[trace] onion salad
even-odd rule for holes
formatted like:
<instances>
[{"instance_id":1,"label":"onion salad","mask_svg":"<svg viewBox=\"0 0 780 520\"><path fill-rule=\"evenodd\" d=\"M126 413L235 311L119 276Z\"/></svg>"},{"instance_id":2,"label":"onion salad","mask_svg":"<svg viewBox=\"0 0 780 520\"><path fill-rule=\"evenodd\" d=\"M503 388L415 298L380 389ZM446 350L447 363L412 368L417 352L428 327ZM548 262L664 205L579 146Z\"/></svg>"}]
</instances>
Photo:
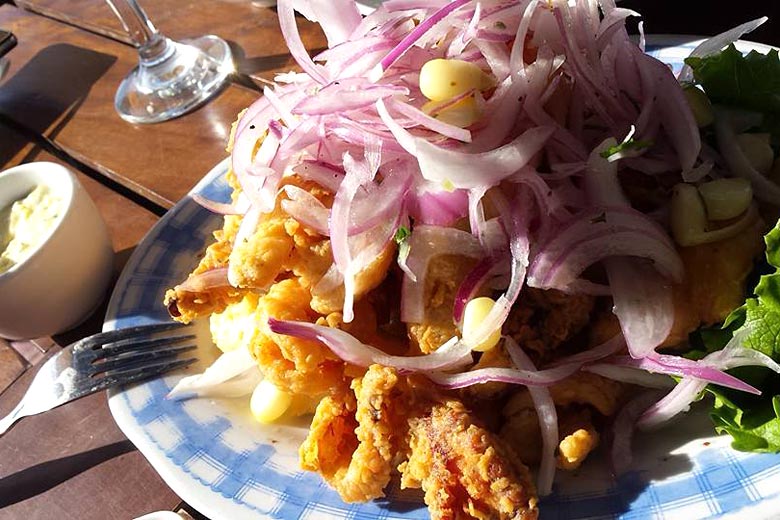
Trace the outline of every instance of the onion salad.
<instances>
[{"instance_id":1,"label":"onion salad","mask_svg":"<svg viewBox=\"0 0 780 520\"><path fill-rule=\"evenodd\" d=\"M644 387L674 389L660 401L643 396L618 417L615 453L624 456L635 419L641 427L657 426L688 407L708 383L754 393L759 391L724 371L739 365L778 366L735 345L698 361L659 352L674 324L673 286L686 278L685 269L667 223L655 213L633 207L620 175L629 170L651 177L671 173L684 180L705 178L722 159L702 145L699 128L681 87L669 67L647 55L630 37L625 22L638 14L616 6L614 0L458 0L390 0L363 18L352 1L277 1L283 37L302 72L284 73L241 115L235 127L230 166L241 188L238 200L227 205L199 198L197 202L218 213L243 215L237 241L254 233L261 214L271 211L278 200L292 218L330 240L334 263L321 284L344 285L343 320L354 319L355 277L401 236L398 262L403 272L400 319L408 325L426 320L425 289L429 262L438 255L451 254L471 258L476 265L458 288L452 322L460 323L467 302L479 294L492 293L496 303L477 329L450 340L428 355L394 357L339 330L309 323L269 320L272 332L321 341L345 362L364 367L377 363L423 374L445 389L455 389L492 381L528 386L539 416L544 444L538 491L550 493L558 434L556 411L547 388L581 370ZM510 337L503 341L513 360L512 367L471 370L476 358L471 348L503 327L525 287L612 298L621 333L610 341L547 366L537 365ZM329 48L310 57L295 26L295 10L322 25ZM185 289L233 284L233 265L186 280ZM281 182L292 174L317 183L334 194L330 208L304 190ZM737 150L725 156L737 174L774 186L765 195L773 199L778 188L755 172ZM696 50L711 53L759 22L743 26ZM729 141L734 132L723 117L717 127L717 140ZM196 391L213 379L209 372L180 391ZM238 375L242 366L239 359L227 375Z\"/></svg>"}]
</instances>

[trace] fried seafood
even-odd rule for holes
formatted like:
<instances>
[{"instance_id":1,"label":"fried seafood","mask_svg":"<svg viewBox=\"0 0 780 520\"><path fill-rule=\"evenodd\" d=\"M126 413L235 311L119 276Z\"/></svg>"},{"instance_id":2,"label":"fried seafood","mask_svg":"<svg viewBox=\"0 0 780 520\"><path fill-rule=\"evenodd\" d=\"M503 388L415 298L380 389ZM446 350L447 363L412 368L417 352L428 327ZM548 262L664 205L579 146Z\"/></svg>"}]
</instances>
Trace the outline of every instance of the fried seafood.
<instances>
[{"instance_id":1,"label":"fried seafood","mask_svg":"<svg viewBox=\"0 0 780 520\"><path fill-rule=\"evenodd\" d=\"M354 379L350 389L324 398L318 407L308 436L299 450L303 468L320 472L346 502L363 501L381 496L393 473L400 471L402 488L422 488L433 519L467 518L496 519L536 519L536 499L528 470L501 440L481 426L458 400L441 394L423 379L399 375L395 369L373 365L363 377Z\"/></svg>"},{"instance_id":2,"label":"fried seafood","mask_svg":"<svg viewBox=\"0 0 780 520\"><path fill-rule=\"evenodd\" d=\"M410 453L408 461L401 466L403 487L421 487L425 493L425 500L433 519L473 518L480 519L535 519L538 513L534 487L528 470L513 451L496 436L477 423L461 402L455 399L445 399L432 406L429 413L410 420Z\"/></svg>"}]
</instances>

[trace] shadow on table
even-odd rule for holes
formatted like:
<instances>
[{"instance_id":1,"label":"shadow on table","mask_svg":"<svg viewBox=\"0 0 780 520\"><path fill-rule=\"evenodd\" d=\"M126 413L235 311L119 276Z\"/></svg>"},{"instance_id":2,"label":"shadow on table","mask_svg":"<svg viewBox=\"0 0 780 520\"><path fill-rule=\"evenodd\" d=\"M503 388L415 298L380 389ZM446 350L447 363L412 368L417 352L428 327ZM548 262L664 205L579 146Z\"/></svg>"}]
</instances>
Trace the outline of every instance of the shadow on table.
<instances>
[{"instance_id":1,"label":"shadow on table","mask_svg":"<svg viewBox=\"0 0 780 520\"><path fill-rule=\"evenodd\" d=\"M0 85L0 115L17 124L36 136L46 135L51 138L67 123L86 97L92 87L116 61L116 57L69 44L62 43L52 45L43 49L34 56L12 76ZM20 148L18 140L0 140L0 165L16 154ZM7 59L15 60L13 53L8 54Z\"/></svg>"},{"instance_id":2,"label":"shadow on table","mask_svg":"<svg viewBox=\"0 0 780 520\"><path fill-rule=\"evenodd\" d=\"M41 463L7 476L0 478L0 509L17 503L47 491L83 472L113 458L135 450L135 446L128 440L126 440L65 457Z\"/></svg>"}]
</instances>

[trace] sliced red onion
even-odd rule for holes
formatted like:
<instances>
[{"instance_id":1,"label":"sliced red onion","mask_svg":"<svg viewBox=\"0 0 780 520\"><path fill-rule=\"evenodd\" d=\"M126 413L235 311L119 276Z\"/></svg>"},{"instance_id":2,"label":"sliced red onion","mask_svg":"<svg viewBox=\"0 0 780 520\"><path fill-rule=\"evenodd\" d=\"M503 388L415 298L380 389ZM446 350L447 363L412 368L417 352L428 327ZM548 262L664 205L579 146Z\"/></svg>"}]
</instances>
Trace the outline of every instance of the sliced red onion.
<instances>
[{"instance_id":1,"label":"sliced red onion","mask_svg":"<svg viewBox=\"0 0 780 520\"><path fill-rule=\"evenodd\" d=\"M337 191L344 177L344 173L343 169L331 164L321 161L304 160L297 165L294 171L303 178L314 182L334 193Z\"/></svg>"},{"instance_id":2,"label":"sliced red onion","mask_svg":"<svg viewBox=\"0 0 780 520\"><path fill-rule=\"evenodd\" d=\"M307 191L296 186L292 185L285 185L284 190L289 198L281 201L281 206L284 211L302 224L310 228L324 236L328 236L329 232L328 223L329 211L317 198Z\"/></svg>"},{"instance_id":3,"label":"sliced red onion","mask_svg":"<svg viewBox=\"0 0 780 520\"><path fill-rule=\"evenodd\" d=\"M647 372L641 369L614 365L607 363L596 363L582 367L582 371L593 373L609 379L648 388L667 389L674 387L675 383L673 379L668 376L661 374Z\"/></svg>"},{"instance_id":4,"label":"sliced red onion","mask_svg":"<svg viewBox=\"0 0 780 520\"><path fill-rule=\"evenodd\" d=\"M291 111L295 114L319 115L335 113L343 113L372 105L378 100L397 95L408 95L409 91L406 87L393 85L373 84L362 78L353 78L335 81L319 90L316 96L307 97L297 104Z\"/></svg>"},{"instance_id":5,"label":"sliced red onion","mask_svg":"<svg viewBox=\"0 0 780 520\"><path fill-rule=\"evenodd\" d=\"M390 355L372 346L364 344L345 331L338 329L313 324L308 322L286 321L269 318L268 323L270 329L274 333L322 342L338 356L346 362L363 367L367 367L373 364L378 364L389 367L393 367L406 372L423 372L461 368L473 363L471 349L460 342L455 338L446 343L433 353L419 356L396 356Z\"/></svg>"},{"instance_id":6,"label":"sliced red onion","mask_svg":"<svg viewBox=\"0 0 780 520\"><path fill-rule=\"evenodd\" d=\"M188 292L204 292L210 289L229 286L228 277L228 267L210 269L197 274L190 275L183 283L176 286L177 290Z\"/></svg>"},{"instance_id":7,"label":"sliced red onion","mask_svg":"<svg viewBox=\"0 0 780 520\"><path fill-rule=\"evenodd\" d=\"M460 285L456 294L453 307L453 319L455 323L460 323L462 319L466 304L474 297L485 283L495 268L498 260L496 257L491 256L481 259L475 267L469 272Z\"/></svg>"},{"instance_id":8,"label":"sliced red onion","mask_svg":"<svg viewBox=\"0 0 780 520\"><path fill-rule=\"evenodd\" d=\"M485 368L477 369L466 372L452 373L433 372L425 374L431 381L444 388L453 390L490 382L497 382L520 385L530 387L534 386L541 387L549 386L561 382L579 370L579 366L568 365L544 370L523 370L511 368Z\"/></svg>"},{"instance_id":9,"label":"sliced red onion","mask_svg":"<svg viewBox=\"0 0 780 520\"><path fill-rule=\"evenodd\" d=\"M335 264L344 278L345 294L343 316L346 323L351 322L354 317L353 307L355 283L354 279L359 269L352 262L352 253L350 249L348 230L350 219L350 211L353 200L359 189L372 181L377 171L373 166L373 153L368 145L365 152L365 161L355 161L349 153L345 152L343 160L346 174L334 198L329 225L329 232Z\"/></svg>"},{"instance_id":10,"label":"sliced red onion","mask_svg":"<svg viewBox=\"0 0 780 520\"><path fill-rule=\"evenodd\" d=\"M408 104L392 99L388 101L388 105L396 111L409 118L417 124L434 131L444 136L464 142L471 142L471 132L467 130L441 121Z\"/></svg>"},{"instance_id":11,"label":"sliced red onion","mask_svg":"<svg viewBox=\"0 0 780 520\"><path fill-rule=\"evenodd\" d=\"M204 208L214 213L225 215L241 215L245 213L249 206L249 202L245 196L240 197L236 202L226 203L218 202L207 198L197 193L192 193L191 197L195 202Z\"/></svg>"},{"instance_id":12,"label":"sliced red onion","mask_svg":"<svg viewBox=\"0 0 780 520\"><path fill-rule=\"evenodd\" d=\"M324 85L329 82L327 78L325 69L321 66L314 63L305 48L300 36L295 18L294 9L294 0L277 0L277 10L281 31L291 55L302 69L314 80L318 83Z\"/></svg>"},{"instance_id":13,"label":"sliced red onion","mask_svg":"<svg viewBox=\"0 0 780 520\"><path fill-rule=\"evenodd\" d=\"M611 361L615 365L639 368L651 372L672 375L680 377L688 377L757 395L762 392L733 376L704 363L675 356L654 354L640 359L623 356L614 357Z\"/></svg>"},{"instance_id":14,"label":"sliced red onion","mask_svg":"<svg viewBox=\"0 0 780 520\"><path fill-rule=\"evenodd\" d=\"M743 35L753 31L769 19L765 16L760 18L747 22L717 35L706 40L701 43L690 53L689 57L698 57L702 58L718 52L730 44L736 41ZM693 81L693 70L686 64L682 69L679 75L678 80L683 83Z\"/></svg>"},{"instance_id":15,"label":"sliced red onion","mask_svg":"<svg viewBox=\"0 0 780 520\"><path fill-rule=\"evenodd\" d=\"M413 196L411 201L410 214L418 223L444 227L452 225L455 221L465 216L468 212L468 196L466 190L456 190L450 191L442 190L434 185L427 185L423 182L420 191Z\"/></svg>"},{"instance_id":16,"label":"sliced red onion","mask_svg":"<svg viewBox=\"0 0 780 520\"><path fill-rule=\"evenodd\" d=\"M613 311L617 316L631 355L635 357L643 357L649 355L666 340L673 327L675 314L671 286L653 267L636 258L609 258L604 260L614 303Z\"/></svg>"},{"instance_id":17,"label":"sliced red onion","mask_svg":"<svg viewBox=\"0 0 780 520\"><path fill-rule=\"evenodd\" d=\"M406 264L415 277L405 276L402 283L402 295L401 320L406 323L422 323L424 319L424 294L428 268L429 263L433 257L447 254L460 255L470 258L481 258L484 254L481 245L470 233L452 228L423 225L416 225L408 239L410 253Z\"/></svg>"},{"instance_id":18,"label":"sliced red onion","mask_svg":"<svg viewBox=\"0 0 780 520\"><path fill-rule=\"evenodd\" d=\"M167 395L167 399L185 399L193 397L213 396L218 397L238 397L250 394L262 378L262 374L255 360L247 348L241 347L222 354L202 373L182 378Z\"/></svg>"},{"instance_id":19,"label":"sliced red onion","mask_svg":"<svg viewBox=\"0 0 780 520\"><path fill-rule=\"evenodd\" d=\"M249 239L255 232L261 217L263 213L262 209L257 206L251 206L243 217L235 238L234 243L241 243ZM229 255L228 268L228 280L230 284L235 287L240 287L240 280L239 265L242 260L233 249Z\"/></svg>"},{"instance_id":20,"label":"sliced red onion","mask_svg":"<svg viewBox=\"0 0 780 520\"><path fill-rule=\"evenodd\" d=\"M537 482L537 490L540 496L546 496L551 493L556 467L556 459L555 455L559 442L559 432L557 414L554 402L548 389L541 387L528 386L528 389L538 416L542 440L542 451ZM505 337L505 345L514 365L521 370L535 371L536 367L528 356L511 337Z\"/></svg>"},{"instance_id":21,"label":"sliced red onion","mask_svg":"<svg viewBox=\"0 0 780 520\"><path fill-rule=\"evenodd\" d=\"M362 19L355 0L295 0L295 9L311 21L319 23L327 38L329 47L333 47L347 40L360 23Z\"/></svg>"},{"instance_id":22,"label":"sliced red onion","mask_svg":"<svg viewBox=\"0 0 780 520\"><path fill-rule=\"evenodd\" d=\"M613 473L618 476L624 473L630 465L632 460L632 454L631 443L638 417L658 398L658 392L650 391L641 394L633 399L623 406L616 416L611 430L612 436L610 451L610 457Z\"/></svg>"},{"instance_id":23,"label":"sliced red onion","mask_svg":"<svg viewBox=\"0 0 780 520\"><path fill-rule=\"evenodd\" d=\"M376 80L385 71L388 69L412 46L427 32L431 30L435 25L451 13L469 2L471 0L453 0L441 8L419 24L392 50L381 60L379 67L373 76Z\"/></svg>"},{"instance_id":24,"label":"sliced red onion","mask_svg":"<svg viewBox=\"0 0 780 520\"><path fill-rule=\"evenodd\" d=\"M476 153L466 153L437 146L424 139L416 138L394 120L387 110L381 99L376 105L380 115L401 146L417 158L422 175L427 180L458 188L467 189L487 185L494 185L513 174L525 166L542 147L555 130L551 127L534 127L527 130L508 144L486 152Z\"/></svg>"},{"instance_id":25,"label":"sliced red onion","mask_svg":"<svg viewBox=\"0 0 780 520\"><path fill-rule=\"evenodd\" d=\"M636 423L637 428L645 430L655 428L667 422L679 414L688 410L693 402L698 399L700 394L705 388L707 383L698 379L686 378L678 383L673 390L657 402L647 408Z\"/></svg>"},{"instance_id":26,"label":"sliced red onion","mask_svg":"<svg viewBox=\"0 0 780 520\"><path fill-rule=\"evenodd\" d=\"M555 366L567 364L578 364L582 365L594 362L620 352L625 346L625 339L619 334L599 345L589 348L585 351L558 359L550 366Z\"/></svg>"}]
</instances>

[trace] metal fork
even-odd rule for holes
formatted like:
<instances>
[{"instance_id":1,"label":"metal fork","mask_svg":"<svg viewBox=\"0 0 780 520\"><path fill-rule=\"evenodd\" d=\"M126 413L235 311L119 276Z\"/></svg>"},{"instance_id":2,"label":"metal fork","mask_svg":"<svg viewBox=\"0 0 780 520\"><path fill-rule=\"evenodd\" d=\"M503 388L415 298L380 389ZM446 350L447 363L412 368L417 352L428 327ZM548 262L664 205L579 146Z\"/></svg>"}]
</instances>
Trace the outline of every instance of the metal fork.
<instances>
[{"instance_id":1,"label":"metal fork","mask_svg":"<svg viewBox=\"0 0 780 520\"><path fill-rule=\"evenodd\" d=\"M144 380L172 370L190 365L197 358L177 359L179 354L195 349L194 335L182 330L186 326L176 323L167 323L154 325L139 326L95 334L71 344L46 361L41 367L21 401L10 414L0 420L0 437L20 418L41 413L74 400L111 387Z\"/></svg>"}]
</instances>

